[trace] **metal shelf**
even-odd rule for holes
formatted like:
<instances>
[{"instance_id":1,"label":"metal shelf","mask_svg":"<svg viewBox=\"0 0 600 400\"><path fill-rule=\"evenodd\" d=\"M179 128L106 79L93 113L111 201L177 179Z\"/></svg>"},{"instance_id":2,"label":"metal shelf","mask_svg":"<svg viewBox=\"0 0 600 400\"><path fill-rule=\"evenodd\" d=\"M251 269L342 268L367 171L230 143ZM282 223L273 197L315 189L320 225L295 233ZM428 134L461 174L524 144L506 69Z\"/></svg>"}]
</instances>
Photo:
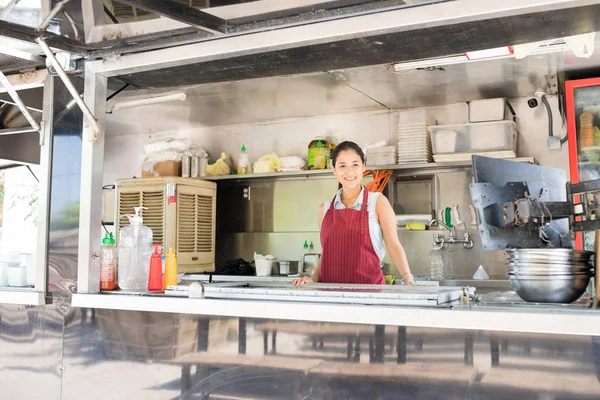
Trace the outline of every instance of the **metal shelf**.
<instances>
[{"instance_id":1,"label":"metal shelf","mask_svg":"<svg viewBox=\"0 0 600 400\"><path fill-rule=\"evenodd\" d=\"M16 288L2 287L0 290L0 304L27 305L45 305L45 294L40 292L36 292L32 289L24 288Z\"/></svg>"},{"instance_id":2,"label":"metal shelf","mask_svg":"<svg viewBox=\"0 0 600 400\"><path fill-rule=\"evenodd\" d=\"M333 177L333 173L331 169L323 170L306 170L290 172L281 172L257 174L235 175L228 175L200 177L198 179L213 181L228 180L236 180L274 178L303 177L307 178L321 176L327 176L329 175ZM465 168L471 167L472 161L465 161L438 163L400 164L367 167L367 170L388 170L409 171L413 172L426 171L440 169ZM513 161L528 163L537 165L539 163L532 157L523 157L521 158L509 159Z\"/></svg>"}]
</instances>

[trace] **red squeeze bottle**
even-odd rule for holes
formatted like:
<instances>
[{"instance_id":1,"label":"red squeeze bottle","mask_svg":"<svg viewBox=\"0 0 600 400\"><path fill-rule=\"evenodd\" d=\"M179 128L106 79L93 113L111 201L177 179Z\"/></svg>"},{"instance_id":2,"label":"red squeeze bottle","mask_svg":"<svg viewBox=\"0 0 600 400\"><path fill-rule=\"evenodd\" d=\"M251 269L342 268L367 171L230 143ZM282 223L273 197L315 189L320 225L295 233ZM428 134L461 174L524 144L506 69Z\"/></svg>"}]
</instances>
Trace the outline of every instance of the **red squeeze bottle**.
<instances>
[{"instance_id":1,"label":"red squeeze bottle","mask_svg":"<svg viewBox=\"0 0 600 400\"><path fill-rule=\"evenodd\" d=\"M160 245L154 244L154 251L151 257L149 272L148 287L148 291L159 291L163 290L162 262L161 255L159 251Z\"/></svg>"}]
</instances>

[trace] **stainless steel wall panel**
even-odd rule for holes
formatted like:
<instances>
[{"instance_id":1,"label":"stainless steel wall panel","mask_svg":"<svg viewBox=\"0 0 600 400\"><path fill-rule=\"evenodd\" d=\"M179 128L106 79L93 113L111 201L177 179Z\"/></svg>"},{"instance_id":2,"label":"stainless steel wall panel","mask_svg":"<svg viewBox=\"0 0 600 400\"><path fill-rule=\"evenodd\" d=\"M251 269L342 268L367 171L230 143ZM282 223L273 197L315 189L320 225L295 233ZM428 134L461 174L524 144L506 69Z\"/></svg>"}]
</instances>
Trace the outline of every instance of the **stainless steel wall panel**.
<instances>
[{"instance_id":1,"label":"stainless steel wall panel","mask_svg":"<svg viewBox=\"0 0 600 400\"><path fill-rule=\"evenodd\" d=\"M40 399L61 400L61 376L63 321L63 316L55 306L39 306L33 307L0 305L0 386L2 390L2 398L9 399Z\"/></svg>"},{"instance_id":2,"label":"stainless steel wall panel","mask_svg":"<svg viewBox=\"0 0 600 400\"><path fill-rule=\"evenodd\" d=\"M282 260L299 260L304 241L312 242L316 253L321 253L320 238L318 228L318 205L328 197L334 195L337 189L337 181L333 179L292 180L253 182L249 181L219 182L218 187L216 258L217 266L231 259L243 258L248 261L253 260L253 253L271 254ZM430 182L435 180L437 187L432 195L432 205L436 210L458 204L461 217L465 224L456 229L456 237L461 238L465 232L470 233L474 243L473 249L466 249L460 244L445 244L444 252L454 271L454 278L464 279L471 278L479 265L483 265L492 278L507 279L504 253L483 251L476 228L470 225L468 184L473 173L468 169L438 173L434 180L431 175L417 176L408 175L399 177L399 182L421 181L425 178ZM412 231L398 230L399 238L405 249L412 272L418 277L429 277L429 253L432 248L434 232L449 237L446 230L434 229L426 231ZM393 205L395 197L418 201L423 196L401 188L409 187L398 182L398 192L389 197ZM398 274L387 253L384 259L384 274ZM250 201L243 198L243 189L250 187Z\"/></svg>"},{"instance_id":3,"label":"stainless steel wall panel","mask_svg":"<svg viewBox=\"0 0 600 400\"><path fill-rule=\"evenodd\" d=\"M597 399L600 392L600 337L549 335L328 323L208 317L173 314L93 310L52 305L35 307L0 306L0 380L4 398L33 399L161 399L170 398L203 399L223 397L341 399L561 399Z\"/></svg>"},{"instance_id":4,"label":"stainless steel wall panel","mask_svg":"<svg viewBox=\"0 0 600 400\"><path fill-rule=\"evenodd\" d=\"M49 269L48 276L48 292L53 295L64 296L69 296L76 291L77 283L77 259L80 193L81 165L82 126L83 120L81 111L73 104L72 99L65 86L55 77L54 91L53 138L53 146L50 209L48 260ZM73 82L81 91L83 83L80 78L74 77Z\"/></svg>"}]
</instances>

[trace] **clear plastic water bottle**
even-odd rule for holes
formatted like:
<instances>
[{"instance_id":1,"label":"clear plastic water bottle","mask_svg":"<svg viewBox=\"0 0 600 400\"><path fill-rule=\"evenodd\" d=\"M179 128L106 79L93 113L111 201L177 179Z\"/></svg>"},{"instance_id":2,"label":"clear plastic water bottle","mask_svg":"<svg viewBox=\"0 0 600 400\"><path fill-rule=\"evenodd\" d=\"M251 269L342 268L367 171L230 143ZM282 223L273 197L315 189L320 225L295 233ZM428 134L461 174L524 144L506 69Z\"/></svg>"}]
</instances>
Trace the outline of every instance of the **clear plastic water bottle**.
<instances>
[{"instance_id":1,"label":"clear plastic water bottle","mask_svg":"<svg viewBox=\"0 0 600 400\"><path fill-rule=\"evenodd\" d=\"M430 267L430 279L435 280L443 280L445 277L445 264L444 259L441 248L434 247L429 255Z\"/></svg>"}]
</instances>

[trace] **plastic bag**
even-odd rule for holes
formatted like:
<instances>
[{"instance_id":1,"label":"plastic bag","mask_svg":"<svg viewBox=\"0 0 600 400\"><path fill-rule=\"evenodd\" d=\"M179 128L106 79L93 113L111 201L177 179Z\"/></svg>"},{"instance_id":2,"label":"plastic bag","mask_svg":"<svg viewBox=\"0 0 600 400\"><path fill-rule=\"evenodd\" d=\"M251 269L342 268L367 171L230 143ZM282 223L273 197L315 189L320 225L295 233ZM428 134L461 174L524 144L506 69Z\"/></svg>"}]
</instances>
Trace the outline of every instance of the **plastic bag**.
<instances>
[{"instance_id":1,"label":"plastic bag","mask_svg":"<svg viewBox=\"0 0 600 400\"><path fill-rule=\"evenodd\" d=\"M189 149L191 145L190 139L183 138L163 137L150 142L144 145L144 150L146 154L157 153L155 152L174 151L180 153Z\"/></svg>"},{"instance_id":2,"label":"plastic bag","mask_svg":"<svg viewBox=\"0 0 600 400\"><path fill-rule=\"evenodd\" d=\"M259 159L254 163L253 168L253 173L269 173L274 172L278 169L282 168L283 165L279 157L275 153L271 153L264 156Z\"/></svg>"},{"instance_id":3,"label":"plastic bag","mask_svg":"<svg viewBox=\"0 0 600 400\"><path fill-rule=\"evenodd\" d=\"M303 169L306 165L305 160L298 156L291 156L289 157L281 157L280 160L282 164L282 168L276 168L277 172L299 171Z\"/></svg>"},{"instance_id":4,"label":"plastic bag","mask_svg":"<svg viewBox=\"0 0 600 400\"><path fill-rule=\"evenodd\" d=\"M230 174L230 168L225 162L227 156L225 153L221 153L221 157L214 163L208 165L206 170L207 176L228 175Z\"/></svg>"}]
</instances>

